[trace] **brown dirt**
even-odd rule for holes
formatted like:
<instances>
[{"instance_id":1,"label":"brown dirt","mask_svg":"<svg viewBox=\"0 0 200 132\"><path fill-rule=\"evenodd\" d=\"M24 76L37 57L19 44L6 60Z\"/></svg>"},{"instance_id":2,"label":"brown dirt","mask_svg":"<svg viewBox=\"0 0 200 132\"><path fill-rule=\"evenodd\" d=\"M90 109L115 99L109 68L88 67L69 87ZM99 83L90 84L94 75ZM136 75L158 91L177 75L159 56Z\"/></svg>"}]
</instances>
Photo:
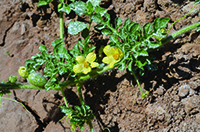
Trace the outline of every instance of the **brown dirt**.
<instances>
[{"instance_id":1,"label":"brown dirt","mask_svg":"<svg viewBox=\"0 0 200 132\"><path fill-rule=\"evenodd\" d=\"M93 123L96 132L108 131L104 128L109 128L113 132L133 132L140 131L145 132L149 131L154 132L177 132L200 131L200 58L200 34L193 30L192 31L182 35L154 53L157 57L158 71L151 72L147 72L144 77L138 77L143 88L150 91L150 95L144 99L140 99L140 92L134 78L125 71L122 72L117 70L110 71L93 80L87 80L84 85L83 93L87 105L91 106L95 116ZM38 48L40 44L45 44L50 52L52 51L51 42L59 37L59 22L58 13L55 11L56 3L50 5L43 8L37 8L37 0L0 0L0 80L6 80L11 75L17 75L18 67L24 65L25 61L38 52ZM61 93L56 91L49 91L49 92L34 90L16 90L17 99L24 103L32 113L28 113L22 106L14 102L4 100L0 109L0 115L1 119L0 128L0 132L57 132L70 132L70 127L64 120L58 122L63 116L58 106L64 104ZM112 16L112 20L116 17L121 17L123 21L128 18L143 25L147 22L152 22L157 17L170 17L171 19L169 26L176 20L182 17L190 10L193 5L194 1L186 0L108 0L104 0L100 5L105 7ZM199 17L200 5L198 5L194 11L188 16L174 25L171 31L171 33L198 21ZM70 105L78 105L79 103L75 87L68 87L65 92ZM65 34L67 48L71 48L76 42L79 35L74 36ZM64 17L66 27L70 20L83 20L88 18L78 17L73 13ZM92 42L96 45L102 43L102 38L97 31L92 33ZM87 125L84 132L89 132L89 128ZM6 51L10 51L10 55L6 55ZM6 96L13 98L14 94ZM20 82L24 80L19 78Z\"/></svg>"}]
</instances>

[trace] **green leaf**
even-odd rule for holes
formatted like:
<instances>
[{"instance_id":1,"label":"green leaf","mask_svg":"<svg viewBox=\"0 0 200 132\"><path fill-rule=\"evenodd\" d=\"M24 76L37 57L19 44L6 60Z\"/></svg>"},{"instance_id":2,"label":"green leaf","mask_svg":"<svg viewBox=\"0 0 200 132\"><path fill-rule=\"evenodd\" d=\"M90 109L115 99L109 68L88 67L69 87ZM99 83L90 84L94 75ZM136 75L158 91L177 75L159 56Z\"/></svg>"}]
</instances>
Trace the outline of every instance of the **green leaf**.
<instances>
[{"instance_id":1,"label":"green leaf","mask_svg":"<svg viewBox=\"0 0 200 132\"><path fill-rule=\"evenodd\" d=\"M112 35L108 37L110 38L109 39L113 42L117 44L120 44L120 42L116 36Z\"/></svg>"},{"instance_id":2,"label":"green leaf","mask_svg":"<svg viewBox=\"0 0 200 132\"><path fill-rule=\"evenodd\" d=\"M162 45L161 41L152 41L154 42L150 42L148 45L149 49L155 49Z\"/></svg>"},{"instance_id":3,"label":"green leaf","mask_svg":"<svg viewBox=\"0 0 200 132\"><path fill-rule=\"evenodd\" d=\"M108 25L110 21L110 15L107 13L105 13L104 16L106 19L105 21Z\"/></svg>"},{"instance_id":4,"label":"green leaf","mask_svg":"<svg viewBox=\"0 0 200 132\"><path fill-rule=\"evenodd\" d=\"M88 53L89 53L95 50L96 47L94 46L92 46L88 48Z\"/></svg>"},{"instance_id":5,"label":"green leaf","mask_svg":"<svg viewBox=\"0 0 200 132\"><path fill-rule=\"evenodd\" d=\"M83 30L87 27L87 24L86 24L82 22L76 21L77 22L70 21L70 22L68 26L68 33L72 34L70 35L75 35L82 31Z\"/></svg>"},{"instance_id":6,"label":"green leaf","mask_svg":"<svg viewBox=\"0 0 200 132\"><path fill-rule=\"evenodd\" d=\"M99 23L103 22L103 20L100 14L98 13L94 13L96 14L93 14L91 18L94 22Z\"/></svg>"},{"instance_id":7,"label":"green leaf","mask_svg":"<svg viewBox=\"0 0 200 132\"><path fill-rule=\"evenodd\" d=\"M134 71L133 70L132 68L133 64L133 60L132 60L128 63L127 67L130 72Z\"/></svg>"},{"instance_id":8,"label":"green leaf","mask_svg":"<svg viewBox=\"0 0 200 132\"><path fill-rule=\"evenodd\" d=\"M36 63L37 62L31 59L29 59L27 60L26 61L24 66L28 69L29 73L37 70L33 67Z\"/></svg>"},{"instance_id":9,"label":"green leaf","mask_svg":"<svg viewBox=\"0 0 200 132\"><path fill-rule=\"evenodd\" d=\"M96 6L95 8L95 12L100 14L101 16L105 16L104 15L107 11L107 10L99 6Z\"/></svg>"},{"instance_id":10,"label":"green leaf","mask_svg":"<svg viewBox=\"0 0 200 132\"><path fill-rule=\"evenodd\" d=\"M86 13L91 14L92 14L94 9L94 8L91 2L87 2L87 8L88 12Z\"/></svg>"},{"instance_id":11,"label":"green leaf","mask_svg":"<svg viewBox=\"0 0 200 132\"><path fill-rule=\"evenodd\" d=\"M131 27L130 31L131 29L131 34L137 35L139 36L141 35L136 34L136 32L140 34L141 32L141 27L139 23L133 23L135 24ZM137 39L137 38L136 37L136 39Z\"/></svg>"},{"instance_id":12,"label":"green leaf","mask_svg":"<svg viewBox=\"0 0 200 132\"><path fill-rule=\"evenodd\" d=\"M130 19L126 19L123 26L126 27L131 23Z\"/></svg>"},{"instance_id":13,"label":"green leaf","mask_svg":"<svg viewBox=\"0 0 200 132\"><path fill-rule=\"evenodd\" d=\"M72 49L69 51L71 55L73 55L75 57L83 54L80 52L79 44L77 43L76 43L73 48L74 49Z\"/></svg>"},{"instance_id":14,"label":"green leaf","mask_svg":"<svg viewBox=\"0 0 200 132\"><path fill-rule=\"evenodd\" d=\"M39 50L42 52L47 52L47 49L45 45L40 45Z\"/></svg>"},{"instance_id":15,"label":"green leaf","mask_svg":"<svg viewBox=\"0 0 200 132\"><path fill-rule=\"evenodd\" d=\"M47 5L53 0L39 0L38 5L38 7L46 5Z\"/></svg>"},{"instance_id":16,"label":"green leaf","mask_svg":"<svg viewBox=\"0 0 200 132\"><path fill-rule=\"evenodd\" d=\"M71 12L71 9L67 3L60 3L58 6L58 12L64 12L68 14Z\"/></svg>"},{"instance_id":17,"label":"green leaf","mask_svg":"<svg viewBox=\"0 0 200 132\"><path fill-rule=\"evenodd\" d=\"M96 29L101 30L105 28L105 25L99 25L95 26Z\"/></svg>"},{"instance_id":18,"label":"green leaf","mask_svg":"<svg viewBox=\"0 0 200 132\"><path fill-rule=\"evenodd\" d=\"M121 65L117 68L121 71L124 71L126 67L125 61L123 64L123 62L119 64Z\"/></svg>"},{"instance_id":19,"label":"green leaf","mask_svg":"<svg viewBox=\"0 0 200 132\"><path fill-rule=\"evenodd\" d=\"M83 131L84 129L84 124L82 125L80 125L80 130Z\"/></svg>"},{"instance_id":20,"label":"green leaf","mask_svg":"<svg viewBox=\"0 0 200 132\"><path fill-rule=\"evenodd\" d=\"M153 32L153 28L151 24L152 23L146 23L143 27L143 34L144 38L148 38Z\"/></svg>"},{"instance_id":21,"label":"green leaf","mask_svg":"<svg viewBox=\"0 0 200 132\"><path fill-rule=\"evenodd\" d=\"M102 32L102 34L107 35L111 35L113 33L111 31L107 29L103 29Z\"/></svg>"},{"instance_id":22,"label":"green leaf","mask_svg":"<svg viewBox=\"0 0 200 132\"><path fill-rule=\"evenodd\" d=\"M87 111L84 105L81 105L81 111L84 116L88 116L86 115L87 113Z\"/></svg>"},{"instance_id":23,"label":"green leaf","mask_svg":"<svg viewBox=\"0 0 200 132\"><path fill-rule=\"evenodd\" d=\"M193 4L199 4L200 2L200 0L195 0L195 3Z\"/></svg>"},{"instance_id":24,"label":"green leaf","mask_svg":"<svg viewBox=\"0 0 200 132\"><path fill-rule=\"evenodd\" d=\"M91 2L94 7L99 6L99 5L101 1L102 0L89 0L86 2Z\"/></svg>"},{"instance_id":25,"label":"green leaf","mask_svg":"<svg viewBox=\"0 0 200 132\"><path fill-rule=\"evenodd\" d=\"M197 32L199 32L200 30L200 25L198 26L197 27ZM200 20L197 22L200 23Z\"/></svg>"},{"instance_id":26,"label":"green leaf","mask_svg":"<svg viewBox=\"0 0 200 132\"><path fill-rule=\"evenodd\" d=\"M77 1L75 2L70 4L69 7L74 11L80 16L86 13L87 13L87 8L86 3L85 3L82 1Z\"/></svg>"},{"instance_id":27,"label":"green leaf","mask_svg":"<svg viewBox=\"0 0 200 132\"><path fill-rule=\"evenodd\" d=\"M65 44L64 44L62 39L56 39L56 40L52 42L53 49L54 55L58 56L59 59L59 57L62 58L66 58L67 60L71 59L71 57L68 53L68 52L65 47Z\"/></svg>"},{"instance_id":28,"label":"green leaf","mask_svg":"<svg viewBox=\"0 0 200 132\"><path fill-rule=\"evenodd\" d=\"M117 29L122 25L122 21L121 18L117 17L116 19L115 17L115 29Z\"/></svg>"},{"instance_id":29,"label":"green leaf","mask_svg":"<svg viewBox=\"0 0 200 132\"><path fill-rule=\"evenodd\" d=\"M74 108L79 114L81 112L81 108L78 106L74 106Z\"/></svg>"},{"instance_id":30,"label":"green leaf","mask_svg":"<svg viewBox=\"0 0 200 132\"><path fill-rule=\"evenodd\" d=\"M86 28L81 32L81 36L85 39L89 36L89 32L90 33L88 28Z\"/></svg>"},{"instance_id":31,"label":"green leaf","mask_svg":"<svg viewBox=\"0 0 200 132\"><path fill-rule=\"evenodd\" d=\"M73 113L73 109L70 107L62 106L58 106L60 107L62 112L66 114L64 115L68 115L72 113Z\"/></svg>"},{"instance_id":32,"label":"green leaf","mask_svg":"<svg viewBox=\"0 0 200 132\"><path fill-rule=\"evenodd\" d=\"M159 19L161 18L157 18L154 20L153 27L155 31L155 32L159 29L166 27L170 19L171 18L167 18L163 17L164 18Z\"/></svg>"}]
</instances>

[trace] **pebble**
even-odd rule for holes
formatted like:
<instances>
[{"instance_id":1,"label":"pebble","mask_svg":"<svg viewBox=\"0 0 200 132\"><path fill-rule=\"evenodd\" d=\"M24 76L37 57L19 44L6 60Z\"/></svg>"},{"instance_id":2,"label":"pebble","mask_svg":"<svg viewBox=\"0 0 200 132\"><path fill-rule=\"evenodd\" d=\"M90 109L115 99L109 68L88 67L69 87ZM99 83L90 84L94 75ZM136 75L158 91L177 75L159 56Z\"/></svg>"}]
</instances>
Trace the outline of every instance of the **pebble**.
<instances>
[{"instance_id":1,"label":"pebble","mask_svg":"<svg viewBox=\"0 0 200 132\"><path fill-rule=\"evenodd\" d=\"M22 24L21 27L21 35L25 34L26 30L26 28L25 24Z\"/></svg>"},{"instance_id":2,"label":"pebble","mask_svg":"<svg viewBox=\"0 0 200 132\"><path fill-rule=\"evenodd\" d=\"M184 85L179 88L179 92L178 95L183 98L184 97L185 97L189 94L190 88L190 86L186 84Z\"/></svg>"},{"instance_id":3,"label":"pebble","mask_svg":"<svg viewBox=\"0 0 200 132\"><path fill-rule=\"evenodd\" d=\"M159 87L156 91L157 94L159 95L163 95L164 93L164 92L163 88Z\"/></svg>"}]
</instances>

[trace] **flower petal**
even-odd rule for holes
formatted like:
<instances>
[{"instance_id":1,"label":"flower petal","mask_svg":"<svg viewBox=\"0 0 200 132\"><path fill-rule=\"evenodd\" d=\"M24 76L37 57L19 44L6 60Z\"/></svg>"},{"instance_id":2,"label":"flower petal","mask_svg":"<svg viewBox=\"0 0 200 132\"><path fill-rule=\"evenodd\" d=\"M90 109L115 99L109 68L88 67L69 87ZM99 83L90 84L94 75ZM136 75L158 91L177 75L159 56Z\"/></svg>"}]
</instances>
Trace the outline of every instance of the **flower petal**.
<instances>
[{"instance_id":1,"label":"flower petal","mask_svg":"<svg viewBox=\"0 0 200 132\"><path fill-rule=\"evenodd\" d=\"M83 71L84 66L82 64L78 64L73 67L73 71L76 73L79 73Z\"/></svg>"},{"instance_id":2,"label":"flower petal","mask_svg":"<svg viewBox=\"0 0 200 132\"><path fill-rule=\"evenodd\" d=\"M124 55L121 49L117 47L115 47L115 53L119 54L119 56L118 60L122 60L121 59L123 56Z\"/></svg>"},{"instance_id":3,"label":"flower petal","mask_svg":"<svg viewBox=\"0 0 200 132\"><path fill-rule=\"evenodd\" d=\"M96 58L96 54L93 52L89 53L86 57L86 60L84 60L90 63L94 62Z\"/></svg>"},{"instance_id":4,"label":"flower petal","mask_svg":"<svg viewBox=\"0 0 200 132\"><path fill-rule=\"evenodd\" d=\"M86 67L88 68L84 67L83 69L83 73L86 74L90 72L91 71L91 67Z\"/></svg>"},{"instance_id":5,"label":"flower petal","mask_svg":"<svg viewBox=\"0 0 200 132\"><path fill-rule=\"evenodd\" d=\"M106 55L109 56L113 55L115 53L115 49L111 47L109 46L111 45L109 45L105 46L105 48L103 50Z\"/></svg>"},{"instance_id":6,"label":"flower petal","mask_svg":"<svg viewBox=\"0 0 200 132\"><path fill-rule=\"evenodd\" d=\"M79 64L83 64L85 61L85 57L81 56L78 56L77 55L76 60Z\"/></svg>"},{"instance_id":7,"label":"flower petal","mask_svg":"<svg viewBox=\"0 0 200 132\"><path fill-rule=\"evenodd\" d=\"M115 63L117 62L114 61L109 64L109 68L113 68Z\"/></svg>"},{"instance_id":8,"label":"flower petal","mask_svg":"<svg viewBox=\"0 0 200 132\"><path fill-rule=\"evenodd\" d=\"M112 56L108 56L110 57L104 57L102 61L103 62L107 64L110 64L113 60Z\"/></svg>"},{"instance_id":9,"label":"flower petal","mask_svg":"<svg viewBox=\"0 0 200 132\"><path fill-rule=\"evenodd\" d=\"M92 62L91 65L92 68L97 67L100 65L96 62Z\"/></svg>"}]
</instances>

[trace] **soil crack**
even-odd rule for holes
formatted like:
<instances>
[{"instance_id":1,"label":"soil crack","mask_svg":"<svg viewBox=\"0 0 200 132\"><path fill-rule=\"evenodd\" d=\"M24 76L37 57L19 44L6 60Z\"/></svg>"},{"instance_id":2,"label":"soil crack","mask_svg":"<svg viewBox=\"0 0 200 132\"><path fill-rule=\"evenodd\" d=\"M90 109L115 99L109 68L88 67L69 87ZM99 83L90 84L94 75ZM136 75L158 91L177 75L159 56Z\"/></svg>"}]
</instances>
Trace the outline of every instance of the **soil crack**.
<instances>
[{"instance_id":1,"label":"soil crack","mask_svg":"<svg viewBox=\"0 0 200 132\"><path fill-rule=\"evenodd\" d=\"M5 41L7 34L8 31L12 28L16 21L15 21L9 26L11 27L7 27L9 28L5 31L3 38L3 41L0 45L0 46L4 46L5 45Z\"/></svg>"}]
</instances>

